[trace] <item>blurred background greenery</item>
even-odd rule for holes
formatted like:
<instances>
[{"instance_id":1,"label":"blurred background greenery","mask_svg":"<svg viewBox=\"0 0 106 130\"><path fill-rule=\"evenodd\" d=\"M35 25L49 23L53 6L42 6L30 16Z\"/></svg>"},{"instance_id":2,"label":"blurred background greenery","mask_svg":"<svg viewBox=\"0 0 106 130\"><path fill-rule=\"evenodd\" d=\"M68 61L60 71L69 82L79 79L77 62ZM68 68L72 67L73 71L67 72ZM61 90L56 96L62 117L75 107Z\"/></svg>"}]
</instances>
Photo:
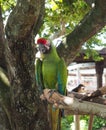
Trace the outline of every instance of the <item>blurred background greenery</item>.
<instances>
[{"instance_id":1,"label":"blurred background greenery","mask_svg":"<svg viewBox=\"0 0 106 130\"><path fill-rule=\"evenodd\" d=\"M73 115L69 115L63 118L62 119L62 130L74 130L74 116ZM92 130L97 130L101 128L101 127L105 127L106 125L106 120L96 116L94 116L93 126ZM83 130L88 130L89 116L85 115L84 115L80 117L80 129Z\"/></svg>"}]
</instances>

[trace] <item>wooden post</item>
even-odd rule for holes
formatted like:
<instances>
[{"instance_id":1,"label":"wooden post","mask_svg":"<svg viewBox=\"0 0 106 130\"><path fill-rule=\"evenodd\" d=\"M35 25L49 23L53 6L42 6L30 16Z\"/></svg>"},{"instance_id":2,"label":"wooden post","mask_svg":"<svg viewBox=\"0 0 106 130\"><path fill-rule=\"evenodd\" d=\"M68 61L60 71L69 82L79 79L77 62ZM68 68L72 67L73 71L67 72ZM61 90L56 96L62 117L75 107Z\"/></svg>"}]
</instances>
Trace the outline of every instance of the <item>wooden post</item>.
<instances>
[{"instance_id":1,"label":"wooden post","mask_svg":"<svg viewBox=\"0 0 106 130\"><path fill-rule=\"evenodd\" d=\"M93 124L94 115L91 114L89 120L88 130L92 130Z\"/></svg>"},{"instance_id":2,"label":"wooden post","mask_svg":"<svg viewBox=\"0 0 106 130\"><path fill-rule=\"evenodd\" d=\"M75 130L80 130L80 115L74 115L74 118Z\"/></svg>"},{"instance_id":3,"label":"wooden post","mask_svg":"<svg viewBox=\"0 0 106 130\"><path fill-rule=\"evenodd\" d=\"M97 89L101 87L102 85L102 78L104 66L104 61L98 61L100 62L96 62L96 67L95 65L96 69L95 67L96 70L97 80Z\"/></svg>"},{"instance_id":4,"label":"wooden post","mask_svg":"<svg viewBox=\"0 0 106 130\"><path fill-rule=\"evenodd\" d=\"M80 115L74 115L74 120L75 126L75 130L80 130ZM81 84L80 83L81 77L80 73L80 69L81 68L77 67L77 74L76 72L77 78L77 85Z\"/></svg>"}]
</instances>

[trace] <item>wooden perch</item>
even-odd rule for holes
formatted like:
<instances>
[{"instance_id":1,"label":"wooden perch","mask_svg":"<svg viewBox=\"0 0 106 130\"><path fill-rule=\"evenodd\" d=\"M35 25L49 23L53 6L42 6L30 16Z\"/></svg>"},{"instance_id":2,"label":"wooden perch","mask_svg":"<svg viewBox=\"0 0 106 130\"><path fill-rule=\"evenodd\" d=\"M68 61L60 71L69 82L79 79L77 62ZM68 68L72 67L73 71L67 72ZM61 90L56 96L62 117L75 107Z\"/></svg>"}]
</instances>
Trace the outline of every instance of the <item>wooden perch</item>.
<instances>
[{"instance_id":1,"label":"wooden perch","mask_svg":"<svg viewBox=\"0 0 106 130\"><path fill-rule=\"evenodd\" d=\"M80 115L84 114L88 115L91 114L99 116L103 118L106 118L106 99L100 98L93 99L92 101L80 101L80 99L78 97L82 97L84 95L72 93L70 96L65 96L61 95L57 92L54 91L51 95L51 91L53 90L48 89L44 89L44 93L41 95L41 99L43 100L47 100L49 103L53 104L54 108L55 107L66 109L64 110L67 111L68 114L80 114ZM77 95L77 99L76 96L76 94ZM99 102L99 103L96 102L100 101Z\"/></svg>"},{"instance_id":2,"label":"wooden perch","mask_svg":"<svg viewBox=\"0 0 106 130\"><path fill-rule=\"evenodd\" d=\"M97 97L102 96L106 94L106 86L102 87L91 93L86 94L80 99L87 101L93 101L91 100L96 101L94 99ZM98 102L96 103L100 103L105 104L103 102Z\"/></svg>"}]
</instances>

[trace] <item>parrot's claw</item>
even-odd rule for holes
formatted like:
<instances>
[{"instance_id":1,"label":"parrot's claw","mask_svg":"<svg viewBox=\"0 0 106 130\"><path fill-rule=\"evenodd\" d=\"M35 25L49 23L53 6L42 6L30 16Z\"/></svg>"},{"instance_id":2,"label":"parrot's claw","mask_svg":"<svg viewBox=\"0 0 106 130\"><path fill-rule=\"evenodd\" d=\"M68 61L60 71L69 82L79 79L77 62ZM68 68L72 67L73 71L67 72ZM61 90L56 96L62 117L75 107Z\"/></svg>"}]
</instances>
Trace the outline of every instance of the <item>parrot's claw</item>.
<instances>
[{"instance_id":1,"label":"parrot's claw","mask_svg":"<svg viewBox=\"0 0 106 130\"><path fill-rule=\"evenodd\" d=\"M53 89L49 91L50 95L49 98L51 98L54 92L58 92L54 89Z\"/></svg>"}]
</instances>

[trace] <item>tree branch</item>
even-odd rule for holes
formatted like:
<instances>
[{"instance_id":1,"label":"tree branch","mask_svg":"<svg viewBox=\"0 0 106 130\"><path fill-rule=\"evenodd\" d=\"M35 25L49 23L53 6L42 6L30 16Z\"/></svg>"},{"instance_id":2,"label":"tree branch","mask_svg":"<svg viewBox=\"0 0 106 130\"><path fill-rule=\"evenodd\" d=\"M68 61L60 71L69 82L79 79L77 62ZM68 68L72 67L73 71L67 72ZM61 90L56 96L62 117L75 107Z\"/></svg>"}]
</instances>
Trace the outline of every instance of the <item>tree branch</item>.
<instances>
[{"instance_id":1,"label":"tree branch","mask_svg":"<svg viewBox=\"0 0 106 130\"><path fill-rule=\"evenodd\" d=\"M37 27L36 31L38 31L38 27L39 29L40 27L42 23L43 22L39 22L38 24L38 20L41 21L42 21L44 13L44 2L46 1L42 0L34 0L28 1L18 0L16 6L10 15L6 26L6 34L9 40L11 37L15 42L20 41L21 41L27 37L29 37L31 34L33 29Z\"/></svg>"},{"instance_id":2,"label":"tree branch","mask_svg":"<svg viewBox=\"0 0 106 130\"><path fill-rule=\"evenodd\" d=\"M51 90L49 89L45 89L43 95L42 93L41 98L42 100L46 100L50 103L54 105L54 107L60 108L64 108L65 110L65 112L66 110L69 115L69 113L73 114L71 113L76 114L87 114L85 115L91 114L99 116L103 118L106 118L106 99L101 99L103 98L97 98L97 100L99 99L100 103L101 101L101 104L96 103L96 101L92 100L92 102L90 101L81 101L77 98L75 96L75 93L70 96L71 97L61 95L57 92L54 92L51 96ZM78 97L78 95L80 95L82 97L84 96L81 94L79 94L76 96ZM102 104L103 101L105 103L103 104Z\"/></svg>"},{"instance_id":3,"label":"tree branch","mask_svg":"<svg viewBox=\"0 0 106 130\"><path fill-rule=\"evenodd\" d=\"M104 0L96 0L95 2L95 6L91 10L83 19L74 30L74 31L66 36L66 43L62 44L59 45L57 49L60 56L64 57L65 60L67 64L68 64L73 61L77 54L76 52L79 52L83 44L90 38L103 28L106 24L106 12L105 14L106 10L106 1Z\"/></svg>"}]
</instances>

